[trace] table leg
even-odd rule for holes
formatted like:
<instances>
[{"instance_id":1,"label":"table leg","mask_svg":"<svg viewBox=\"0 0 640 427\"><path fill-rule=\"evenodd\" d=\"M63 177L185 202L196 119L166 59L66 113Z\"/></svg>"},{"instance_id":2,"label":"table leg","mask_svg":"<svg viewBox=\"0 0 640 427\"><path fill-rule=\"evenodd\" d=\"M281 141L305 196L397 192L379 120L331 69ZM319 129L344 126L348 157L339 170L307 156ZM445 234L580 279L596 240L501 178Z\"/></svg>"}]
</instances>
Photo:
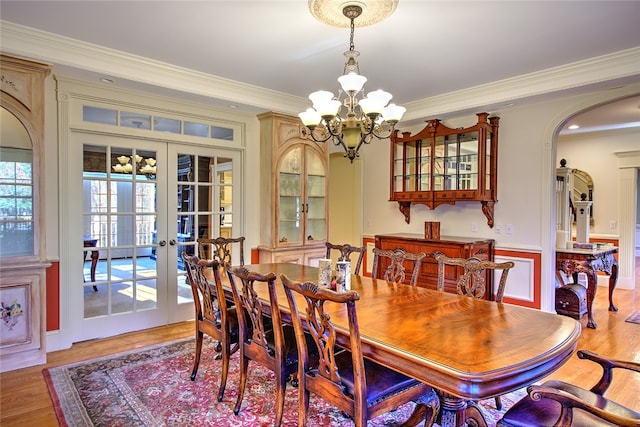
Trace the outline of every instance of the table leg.
<instances>
[{"instance_id":1,"label":"table leg","mask_svg":"<svg viewBox=\"0 0 640 427\"><path fill-rule=\"evenodd\" d=\"M618 308L614 305L613 300L613 293L615 288L617 284L618 272L618 265L614 258L614 261L611 267L611 272L609 280L609 311L617 312Z\"/></svg>"},{"instance_id":2,"label":"table leg","mask_svg":"<svg viewBox=\"0 0 640 427\"><path fill-rule=\"evenodd\" d=\"M596 329L597 325L593 318L592 308L596 293L597 287L597 275L595 270L589 265L583 265L584 268L580 271L586 274L588 283L587 292L587 314L588 318L587 327L592 329Z\"/></svg>"},{"instance_id":3,"label":"table leg","mask_svg":"<svg viewBox=\"0 0 640 427\"><path fill-rule=\"evenodd\" d=\"M91 277L91 281L94 282L96 281L96 269L99 258L99 251L94 249L91 253L91 271L90 269ZM96 285L94 285L93 288L96 293L98 290Z\"/></svg>"},{"instance_id":4,"label":"table leg","mask_svg":"<svg viewBox=\"0 0 640 427\"><path fill-rule=\"evenodd\" d=\"M488 427L487 423L479 407L475 402L469 403L465 412L466 420L466 425L470 427Z\"/></svg>"},{"instance_id":5,"label":"table leg","mask_svg":"<svg viewBox=\"0 0 640 427\"><path fill-rule=\"evenodd\" d=\"M416 405L410 417L403 423L399 424L399 427L414 427L420 424L426 427L429 427L433 425L436 419L440 405L439 397L435 391L431 391L431 392L415 401Z\"/></svg>"},{"instance_id":6,"label":"table leg","mask_svg":"<svg viewBox=\"0 0 640 427\"><path fill-rule=\"evenodd\" d=\"M96 271L97 265L99 258L99 251L97 250L91 250L91 263L90 274L91 282L95 282L96 280ZM87 250L86 252L86 249L83 253L83 264L86 260ZM94 292L98 291L97 285L93 285Z\"/></svg>"},{"instance_id":7,"label":"table leg","mask_svg":"<svg viewBox=\"0 0 640 427\"><path fill-rule=\"evenodd\" d=\"M442 392L440 397L441 403L441 409L438 417L440 427L458 427L467 426L467 412L468 408L467 401L458 397ZM484 420L478 410L479 417L480 417L484 423ZM474 425L483 426L483 423L473 424ZM475 418L476 414L472 413L471 415ZM484 426L487 426L485 421Z\"/></svg>"}]
</instances>

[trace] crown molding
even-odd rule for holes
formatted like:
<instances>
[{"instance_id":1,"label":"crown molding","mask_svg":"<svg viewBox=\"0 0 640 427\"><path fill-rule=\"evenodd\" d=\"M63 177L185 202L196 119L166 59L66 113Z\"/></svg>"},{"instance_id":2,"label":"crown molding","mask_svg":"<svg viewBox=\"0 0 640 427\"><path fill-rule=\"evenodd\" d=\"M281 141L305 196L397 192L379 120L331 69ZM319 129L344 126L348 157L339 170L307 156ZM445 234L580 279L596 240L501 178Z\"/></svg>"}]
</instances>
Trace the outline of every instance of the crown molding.
<instances>
[{"instance_id":1,"label":"crown molding","mask_svg":"<svg viewBox=\"0 0 640 427\"><path fill-rule=\"evenodd\" d=\"M637 76L640 82L640 46L621 51L527 74L432 97L405 104L407 111L402 121L407 121L464 110L474 109L491 105L502 105L523 99L541 96L622 78Z\"/></svg>"},{"instance_id":2,"label":"crown molding","mask_svg":"<svg viewBox=\"0 0 640 427\"><path fill-rule=\"evenodd\" d=\"M307 99L157 61L0 20L0 28L2 35L2 51L39 60L178 91L227 101L266 110L274 110L294 115L308 107ZM404 105L408 110L401 122L405 123L455 112L470 111L491 106L503 106L507 103L551 94L617 79L640 76L640 46L630 49L465 89L411 102Z\"/></svg>"},{"instance_id":3,"label":"crown molding","mask_svg":"<svg viewBox=\"0 0 640 427\"><path fill-rule=\"evenodd\" d=\"M268 110L277 109L285 111L302 111L309 101L303 98L208 74L89 43L0 20L0 28L2 35L2 50L7 53L34 58L51 63L85 70L111 77L120 78L202 96L209 97Z\"/></svg>"}]
</instances>

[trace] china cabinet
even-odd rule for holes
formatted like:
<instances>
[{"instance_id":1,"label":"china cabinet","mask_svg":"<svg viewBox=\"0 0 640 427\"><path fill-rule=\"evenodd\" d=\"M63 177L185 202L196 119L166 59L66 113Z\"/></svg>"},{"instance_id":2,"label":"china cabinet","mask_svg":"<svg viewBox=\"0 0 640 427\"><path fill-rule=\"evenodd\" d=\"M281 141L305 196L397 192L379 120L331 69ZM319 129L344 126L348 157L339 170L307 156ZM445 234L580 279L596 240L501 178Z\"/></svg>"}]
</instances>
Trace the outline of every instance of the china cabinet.
<instances>
[{"instance_id":1,"label":"china cabinet","mask_svg":"<svg viewBox=\"0 0 640 427\"><path fill-rule=\"evenodd\" d=\"M450 128L444 125L437 119L428 120L425 128L413 136L408 132L400 133L396 131L391 138L391 167L390 200L397 201L407 223L410 222L410 204L423 204L433 209L442 204L454 204L460 201L480 201L489 226L493 228L494 220L493 214L497 193L498 117L489 117L488 113L478 113L478 123L466 128Z\"/></svg>"},{"instance_id":2,"label":"china cabinet","mask_svg":"<svg viewBox=\"0 0 640 427\"><path fill-rule=\"evenodd\" d=\"M299 118L270 112L259 115L261 148L261 178L260 182L261 206L265 208L261 213L261 244L258 248L259 252L260 262L292 262L309 265L317 265L319 259L324 258L326 250L327 222L328 207L327 198L328 145L305 139L302 133L302 125Z\"/></svg>"},{"instance_id":3,"label":"china cabinet","mask_svg":"<svg viewBox=\"0 0 640 427\"><path fill-rule=\"evenodd\" d=\"M42 210L42 154L44 134L44 82L51 69L48 65L0 54L1 79L0 84L1 123L0 157L0 372L46 363L46 268L51 265L44 258L44 214Z\"/></svg>"}]
</instances>

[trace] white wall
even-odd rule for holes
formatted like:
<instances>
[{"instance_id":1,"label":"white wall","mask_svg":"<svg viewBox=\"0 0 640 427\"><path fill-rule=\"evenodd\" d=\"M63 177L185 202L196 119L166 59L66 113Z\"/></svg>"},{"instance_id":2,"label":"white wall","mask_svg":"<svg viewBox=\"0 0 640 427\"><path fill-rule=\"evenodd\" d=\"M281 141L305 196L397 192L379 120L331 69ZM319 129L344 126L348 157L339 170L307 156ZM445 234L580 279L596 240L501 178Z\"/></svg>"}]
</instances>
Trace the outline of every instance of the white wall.
<instances>
[{"instance_id":1,"label":"white wall","mask_svg":"<svg viewBox=\"0 0 640 427\"><path fill-rule=\"evenodd\" d=\"M557 159L566 159L568 167L585 171L592 177L594 183L593 198L593 213L594 223L590 230L590 235L607 236L612 235L617 236L619 232L617 224L619 216L618 194L616 190L619 184L618 171L618 159L613 153L618 152L631 151L640 149L640 129L636 128L604 132L558 138ZM616 228L610 228L611 221L616 222Z\"/></svg>"},{"instance_id":2,"label":"white wall","mask_svg":"<svg viewBox=\"0 0 640 427\"><path fill-rule=\"evenodd\" d=\"M558 130L569 117L591 106L640 92L640 84L629 88L596 92L588 95L568 97L558 101L552 101L488 112L500 116L498 168L498 201L495 206L495 224L502 224L502 233L498 234L486 225L486 221L477 202L458 203L454 206L444 205L432 210L420 205L411 206L411 223L406 225L396 202L389 202L389 143L376 141L364 149L362 154L364 174L363 189L363 232L366 237L382 233L407 232L422 233L424 221L441 221L441 235L479 237L496 239L496 248L506 250L513 249L540 252L542 259L542 310L554 311L555 199L556 138ZM475 123L475 114L468 114L455 120L443 120L450 127L468 126ZM631 271L625 271L621 267L619 282L632 282ZM598 174L594 178L597 187L612 185ZM608 202L613 206L617 206L617 191L610 191ZM600 212L595 214L607 219L616 220L615 213ZM618 147L631 149L633 138L628 138ZM507 223L513 225L513 234L505 234L504 228ZM472 221L479 225L477 233L471 233ZM614 166L611 179L617 179L617 166ZM410 130L414 133L423 127L408 129L400 127L402 131ZM595 171L595 167L585 164L582 168ZM637 137L634 148L638 148Z\"/></svg>"}]
</instances>

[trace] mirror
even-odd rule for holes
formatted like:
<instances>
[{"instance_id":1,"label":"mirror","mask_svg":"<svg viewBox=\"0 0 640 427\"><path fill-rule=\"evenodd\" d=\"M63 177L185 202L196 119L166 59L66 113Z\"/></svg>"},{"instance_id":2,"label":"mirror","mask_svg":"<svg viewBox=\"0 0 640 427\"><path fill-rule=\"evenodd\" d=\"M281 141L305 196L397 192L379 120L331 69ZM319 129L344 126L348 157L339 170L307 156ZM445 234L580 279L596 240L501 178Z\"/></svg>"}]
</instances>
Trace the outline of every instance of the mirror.
<instances>
[{"instance_id":1,"label":"mirror","mask_svg":"<svg viewBox=\"0 0 640 427\"><path fill-rule=\"evenodd\" d=\"M587 173L581 170L577 169L572 169L572 178L573 188L571 196L571 201L578 201L582 200L582 194L586 195L586 200L593 202L593 191L594 185L591 176ZM593 204L590 211L591 215L590 220L590 225L593 225L594 221L593 214ZM574 216L574 223L575 221L575 214Z\"/></svg>"}]
</instances>

